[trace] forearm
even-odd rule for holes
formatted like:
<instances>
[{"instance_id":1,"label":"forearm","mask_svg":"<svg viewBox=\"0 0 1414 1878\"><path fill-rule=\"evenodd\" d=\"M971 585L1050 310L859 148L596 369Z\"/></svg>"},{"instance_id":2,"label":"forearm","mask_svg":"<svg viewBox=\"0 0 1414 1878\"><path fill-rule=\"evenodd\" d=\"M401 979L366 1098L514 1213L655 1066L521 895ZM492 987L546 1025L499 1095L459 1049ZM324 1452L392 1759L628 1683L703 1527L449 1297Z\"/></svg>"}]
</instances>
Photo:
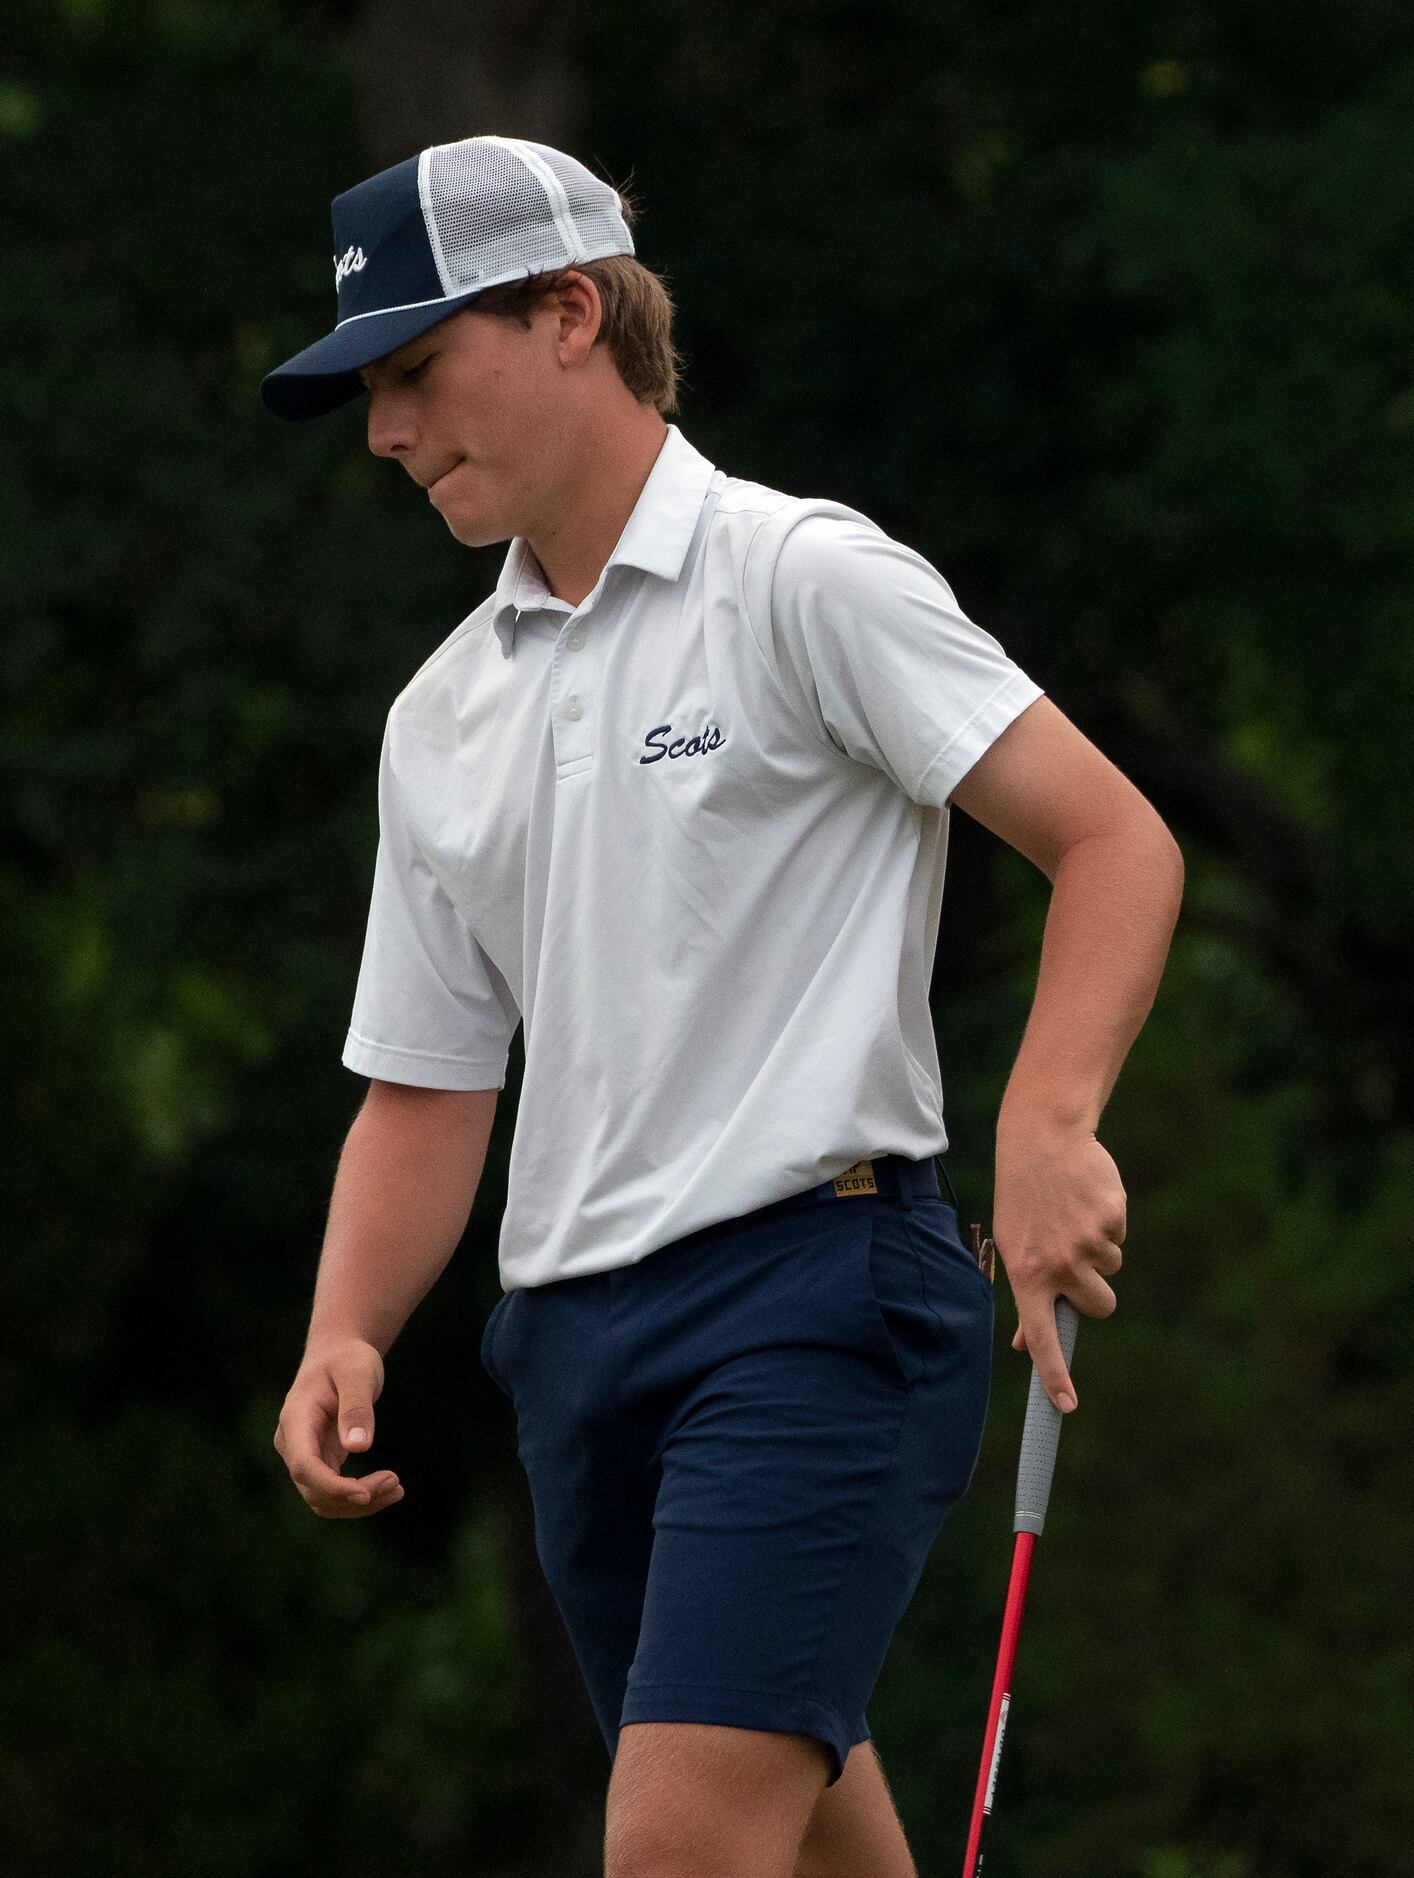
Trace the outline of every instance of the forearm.
<instances>
[{"instance_id":1,"label":"forearm","mask_svg":"<svg viewBox=\"0 0 1414 1878\"><path fill-rule=\"evenodd\" d=\"M997 1135L1034 1126L1037 1118L1094 1130L1128 1053L1151 1008L1162 974L1181 901L1184 873L1181 853L1158 816L1135 818L1118 829L1078 841L1065 851L1056 867L1031 1013L998 1116Z\"/></svg>"},{"instance_id":2,"label":"forearm","mask_svg":"<svg viewBox=\"0 0 1414 1878\"><path fill-rule=\"evenodd\" d=\"M351 1338L372 1343L383 1356L448 1262L464 1230L480 1178L493 1121L497 1091L437 1091L375 1082L345 1141L333 1186L306 1347Z\"/></svg>"}]
</instances>

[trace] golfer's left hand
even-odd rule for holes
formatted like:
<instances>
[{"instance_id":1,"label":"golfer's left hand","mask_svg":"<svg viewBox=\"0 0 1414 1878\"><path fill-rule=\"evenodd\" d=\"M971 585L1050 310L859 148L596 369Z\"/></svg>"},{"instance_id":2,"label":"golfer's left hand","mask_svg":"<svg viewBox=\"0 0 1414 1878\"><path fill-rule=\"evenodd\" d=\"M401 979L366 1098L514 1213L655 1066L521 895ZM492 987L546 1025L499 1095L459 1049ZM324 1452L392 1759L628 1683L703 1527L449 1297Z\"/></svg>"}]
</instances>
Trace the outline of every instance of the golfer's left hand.
<instances>
[{"instance_id":1,"label":"golfer's left hand","mask_svg":"<svg viewBox=\"0 0 1414 1878\"><path fill-rule=\"evenodd\" d=\"M1114 1161L1089 1128L1012 1121L998 1128L992 1235L1013 1291L1020 1320L1011 1347L1030 1354L1050 1398L1065 1413L1079 1401L1060 1348L1055 1322L1055 1298L1064 1295L1084 1316L1107 1317L1117 1309L1117 1297L1106 1280L1119 1271L1127 1223L1126 1194Z\"/></svg>"}]
</instances>

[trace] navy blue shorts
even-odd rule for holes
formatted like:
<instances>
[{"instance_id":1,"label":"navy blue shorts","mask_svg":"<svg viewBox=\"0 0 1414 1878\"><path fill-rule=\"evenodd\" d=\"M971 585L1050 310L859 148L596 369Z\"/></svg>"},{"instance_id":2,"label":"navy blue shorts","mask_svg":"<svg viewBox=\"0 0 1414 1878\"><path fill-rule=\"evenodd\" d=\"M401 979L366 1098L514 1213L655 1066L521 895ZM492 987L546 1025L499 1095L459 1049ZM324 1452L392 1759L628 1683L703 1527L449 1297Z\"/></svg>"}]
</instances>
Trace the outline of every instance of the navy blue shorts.
<instances>
[{"instance_id":1,"label":"navy blue shorts","mask_svg":"<svg viewBox=\"0 0 1414 1878\"><path fill-rule=\"evenodd\" d=\"M561 1613L612 1761L624 1723L689 1721L816 1736L829 1749L833 1785L852 1746L870 1737L864 1708L944 1517L973 1479L989 1401L994 1308L992 1286L963 1241L954 1207L940 1198L936 1164L881 1156L871 1162L877 1193L861 1178L821 1186L671 1242L632 1266L505 1292L486 1321L482 1365L515 1406L518 1452L532 1495L537 1553Z\"/></svg>"}]
</instances>

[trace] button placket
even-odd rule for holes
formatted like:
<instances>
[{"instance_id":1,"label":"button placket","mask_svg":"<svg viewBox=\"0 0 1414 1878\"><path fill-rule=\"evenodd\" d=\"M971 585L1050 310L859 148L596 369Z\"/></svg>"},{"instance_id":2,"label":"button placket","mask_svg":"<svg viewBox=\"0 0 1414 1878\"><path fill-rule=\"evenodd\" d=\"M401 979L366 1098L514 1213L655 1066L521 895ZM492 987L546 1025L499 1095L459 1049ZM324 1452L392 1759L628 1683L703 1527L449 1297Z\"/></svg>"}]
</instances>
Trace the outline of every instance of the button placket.
<instances>
[{"instance_id":1,"label":"button placket","mask_svg":"<svg viewBox=\"0 0 1414 1878\"><path fill-rule=\"evenodd\" d=\"M594 652L583 624L567 623L554 647L551 701L552 730L558 768L563 771L569 766L582 767L593 755Z\"/></svg>"}]
</instances>

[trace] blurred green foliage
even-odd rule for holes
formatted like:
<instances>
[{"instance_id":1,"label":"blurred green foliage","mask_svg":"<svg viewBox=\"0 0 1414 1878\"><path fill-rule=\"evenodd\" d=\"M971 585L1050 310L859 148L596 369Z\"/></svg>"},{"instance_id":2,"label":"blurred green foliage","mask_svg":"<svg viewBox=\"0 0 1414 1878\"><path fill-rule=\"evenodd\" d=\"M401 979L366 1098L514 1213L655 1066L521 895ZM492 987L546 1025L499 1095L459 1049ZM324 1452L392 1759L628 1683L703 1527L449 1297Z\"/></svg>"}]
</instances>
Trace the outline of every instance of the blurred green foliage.
<instances>
[{"instance_id":1,"label":"blurred green foliage","mask_svg":"<svg viewBox=\"0 0 1414 1878\"><path fill-rule=\"evenodd\" d=\"M1162 993L1102 1123L1131 1199L1119 1314L1083 1331L1056 1495L1033 1582L988 1867L999 1878L1395 1878L1414 1839L1406 1432L1414 1406L1414 1168L1407 753L1414 674L1414 171L1407 161L1414 75L1403 15L1367 0L1317 21L1261 0L1225 8L609 3L582 23L585 119L572 147L645 197L639 247L679 300L686 435L733 472L853 503L930 556L982 621L1166 814L1189 859L1186 906ZM493 582L503 549L467 555L366 451L357 408L311 426L278 426L257 403L259 375L329 324L328 199L371 168L355 143L348 8L20 0L0 54L3 255L0 969L10 1152L0 1404L9 1443L7 1648L0 1657L0 1790L9 1872L591 1874L606 1761L587 1716L525 1649L527 1589L508 1416L473 1359L491 1300L515 1076L463 1251L391 1354L377 1451L409 1484L406 1507L367 1524L314 1520L269 1444L299 1352L334 1160L362 1087L339 1064L372 871L377 743L391 696ZM958 1867L1004 1590L1025 1371L1000 1297L993 1418L973 1491L947 1524L884 1670L870 1718L925 1874ZM987 1219L991 1126L1029 1003L1047 896L1035 870L957 817L935 988L955 1175L968 1216ZM569 1717L560 1760L537 1749L548 1711Z\"/></svg>"}]
</instances>

